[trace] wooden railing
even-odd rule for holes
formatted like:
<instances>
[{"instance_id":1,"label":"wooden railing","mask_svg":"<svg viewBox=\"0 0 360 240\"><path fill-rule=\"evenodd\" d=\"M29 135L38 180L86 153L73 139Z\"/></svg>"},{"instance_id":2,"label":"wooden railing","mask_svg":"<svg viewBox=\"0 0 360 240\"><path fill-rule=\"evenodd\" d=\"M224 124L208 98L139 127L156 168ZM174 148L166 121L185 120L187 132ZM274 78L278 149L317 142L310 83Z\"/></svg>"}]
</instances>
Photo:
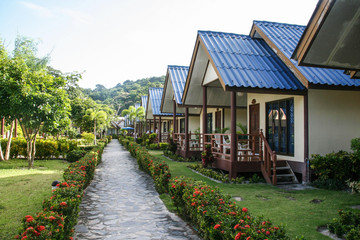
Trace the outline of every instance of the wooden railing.
<instances>
[{"instance_id":1,"label":"wooden railing","mask_svg":"<svg viewBox=\"0 0 360 240\"><path fill-rule=\"evenodd\" d=\"M270 184L276 185L276 165L277 157L275 153L271 148L261 130L260 134L237 134L237 144L235 145L237 154L237 161L261 161L261 170L266 181ZM230 134L189 134L189 151L202 151L204 145L210 145L213 156L218 159L230 160L230 149L231 145L230 138ZM175 141L178 145L178 149L185 150L185 133L175 133Z\"/></svg>"},{"instance_id":2,"label":"wooden railing","mask_svg":"<svg viewBox=\"0 0 360 240\"><path fill-rule=\"evenodd\" d=\"M189 151L202 151L203 145L203 135L199 133L191 133L191 131L188 135L188 147ZM185 133L175 133L174 136L174 140L178 145L178 149L185 150Z\"/></svg>"},{"instance_id":3,"label":"wooden railing","mask_svg":"<svg viewBox=\"0 0 360 240\"><path fill-rule=\"evenodd\" d=\"M264 148L263 158L261 166L261 169L264 177L266 181L270 184L276 185L277 183L276 171L277 157L275 153L271 148L263 134L262 130L260 133L260 139L262 140L260 141L264 143ZM273 169L271 172L271 167L273 167Z\"/></svg>"}]
</instances>

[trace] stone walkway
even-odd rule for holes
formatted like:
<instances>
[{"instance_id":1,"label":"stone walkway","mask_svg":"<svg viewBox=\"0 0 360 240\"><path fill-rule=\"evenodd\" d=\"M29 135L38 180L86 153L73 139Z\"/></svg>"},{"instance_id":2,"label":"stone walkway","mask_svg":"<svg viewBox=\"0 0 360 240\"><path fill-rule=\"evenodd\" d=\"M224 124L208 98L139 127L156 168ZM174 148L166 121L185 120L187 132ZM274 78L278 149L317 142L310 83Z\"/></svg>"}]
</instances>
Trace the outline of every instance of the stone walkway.
<instances>
[{"instance_id":1,"label":"stone walkway","mask_svg":"<svg viewBox=\"0 0 360 240\"><path fill-rule=\"evenodd\" d=\"M102 162L96 170L95 177L91 184L86 190L80 209L81 209L78 223L75 228L75 232L74 239L82 240L93 239L107 239L111 240L128 239L200 239L187 224L174 214L169 212L164 205L154 187L151 177L139 170L135 159L119 144L117 140L113 140L105 149Z\"/></svg>"}]
</instances>

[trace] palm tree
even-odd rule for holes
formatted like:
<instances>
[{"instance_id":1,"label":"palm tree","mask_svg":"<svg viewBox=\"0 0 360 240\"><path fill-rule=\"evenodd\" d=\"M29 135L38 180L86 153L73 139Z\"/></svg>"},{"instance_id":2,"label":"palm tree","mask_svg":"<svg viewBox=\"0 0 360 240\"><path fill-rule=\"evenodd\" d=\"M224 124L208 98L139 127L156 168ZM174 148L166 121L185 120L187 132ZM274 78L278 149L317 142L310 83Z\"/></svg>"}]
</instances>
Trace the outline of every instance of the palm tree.
<instances>
[{"instance_id":1,"label":"palm tree","mask_svg":"<svg viewBox=\"0 0 360 240\"><path fill-rule=\"evenodd\" d=\"M121 113L122 116L128 116L134 127L136 134L136 122L137 120L142 121L144 121L145 113L145 111L143 107L142 106L137 108L137 110L134 106L130 106L128 109L124 109Z\"/></svg>"},{"instance_id":2,"label":"palm tree","mask_svg":"<svg viewBox=\"0 0 360 240\"><path fill-rule=\"evenodd\" d=\"M94 141L94 145L96 145L96 129L98 124L98 129L102 130L103 129L106 127L107 120L107 116L108 117L106 112L101 110L102 111L98 111L91 109L87 109L84 117L92 121L94 121L94 134L95 138Z\"/></svg>"}]
</instances>

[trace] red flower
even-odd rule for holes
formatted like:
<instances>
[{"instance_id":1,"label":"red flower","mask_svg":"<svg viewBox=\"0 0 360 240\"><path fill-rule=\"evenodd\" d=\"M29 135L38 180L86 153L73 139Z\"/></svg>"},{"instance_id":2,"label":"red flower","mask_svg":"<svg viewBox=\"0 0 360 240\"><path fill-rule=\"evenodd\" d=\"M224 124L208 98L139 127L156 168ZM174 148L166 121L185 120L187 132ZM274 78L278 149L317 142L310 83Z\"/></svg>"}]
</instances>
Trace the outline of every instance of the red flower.
<instances>
[{"instance_id":1,"label":"red flower","mask_svg":"<svg viewBox=\"0 0 360 240\"><path fill-rule=\"evenodd\" d=\"M40 232L44 230L45 230L45 226L39 226L37 228L39 232L40 230Z\"/></svg>"},{"instance_id":2,"label":"red flower","mask_svg":"<svg viewBox=\"0 0 360 240\"><path fill-rule=\"evenodd\" d=\"M250 228L250 226L248 225L243 226L246 228Z\"/></svg>"},{"instance_id":3,"label":"red flower","mask_svg":"<svg viewBox=\"0 0 360 240\"><path fill-rule=\"evenodd\" d=\"M235 236L235 240L239 240L241 237L242 233L240 232Z\"/></svg>"},{"instance_id":4,"label":"red flower","mask_svg":"<svg viewBox=\"0 0 360 240\"><path fill-rule=\"evenodd\" d=\"M60 224L57 225L61 227L64 228L64 225L60 223Z\"/></svg>"},{"instance_id":5,"label":"red flower","mask_svg":"<svg viewBox=\"0 0 360 240\"><path fill-rule=\"evenodd\" d=\"M24 236L24 238L23 236L21 240L27 239L27 236Z\"/></svg>"},{"instance_id":6,"label":"red flower","mask_svg":"<svg viewBox=\"0 0 360 240\"><path fill-rule=\"evenodd\" d=\"M216 224L214 227L214 229L217 229L222 226L220 224Z\"/></svg>"},{"instance_id":7,"label":"red flower","mask_svg":"<svg viewBox=\"0 0 360 240\"><path fill-rule=\"evenodd\" d=\"M50 216L49 218L50 220L54 220L57 219L53 216Z\"/></svg>"},{"instance_id":8,"label":"red flower","mask_svg":"<svg viewBox=\"0 0 360 240\"><path fill-rule=\"evenodd\" d=\"M30 222L34 220L34 218L30 216L26 219L26 222Z\"/></svg>"},{"instance_id":9,"label":"red flower","mask_svg":"<svg viewBox=\"0 0 360 240\"><path fill-rule=\"evenodd\" d=\"M250 240L252 238L250 236L246 238L246 240Z\"/></svg>"},{"instance_id":10,"label":"red flower","mask_svg":"<svg viewBox=\"0 0 360 240\"><path fill-rule=\"evenodd\" d=\"M268 231L266 231L266 235L270 235L270 232Z\"/></svg>"},{"instance_id":11,"label":"red flower","mask_svg":"<svg viewBox=\"0 0 360 240\"><path fill-rule=\"evenodd\" d=\"M244 212L248 212L248 209L247 208L243 208L242 211Z\"/></svg>"},{"instance_id":12,"label":"red flower","mask_svg":"<svg viewBox=\"0 0 360 240\"><path fill-rule=\"evenodd\" d=\"M238 224L234 226L234 230L235 230L241 226Z\"/></svg>"},{"instance_id":13,"label":"red flower","mask_svg":"<svg viewBox=\"0 0 360 240\"><path fill-rule=\"evenodd\" d=\"M61 201L60 206L67 206L66 202L62 202Z\"/></svg>"}]
</instances>

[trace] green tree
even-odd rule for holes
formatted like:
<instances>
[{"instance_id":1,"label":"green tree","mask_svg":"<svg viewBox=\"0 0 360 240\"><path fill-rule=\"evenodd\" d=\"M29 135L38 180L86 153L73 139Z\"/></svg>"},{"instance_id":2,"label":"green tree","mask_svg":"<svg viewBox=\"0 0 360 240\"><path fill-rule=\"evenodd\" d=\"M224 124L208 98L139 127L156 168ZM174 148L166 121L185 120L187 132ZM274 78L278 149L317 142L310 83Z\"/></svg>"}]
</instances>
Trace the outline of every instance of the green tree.
<instances>
[{"instance_id":1,"label":"green tree","mask_svg":"<svg viewBox=\"0 0 360 240\"><path fill-rule=\"evenodd\" d=\"M145 111L143 107L142 106L136 109L134 106L130 106L129 108L122 111L121 114L123 117L128 116L136 132L136 122L139 121L144 121L145 115Z\"/></svg>"},{"instance_id":2,"label":"green tree","mask_svg":"<svg viewBox=\"0 0 360 240\"><path fill-rule=\"evenodd\" d=\"M18 119L27 143L27 157L29 164L29 168L33 168L34 159L36 151L35 146L36 139L41 127L46 131L55 131L69 124L70 102L65 89L66 85L66 79L62 77L53 77L46 69L47 57L41 59L36 57L37 44L28 39L20 36L16 41L13 58L2 59L2 65L4 72L4 77L0 78L0 95L1 109L7 108L6 113L12 119Z\"/></svg>"},{"instance_id":3,"label":"green tree","mask_svg":"<svg viewBox=\"0 0 360 240\"><path fill-rule=\"evenodd\" d=\"M103 110L97 111L93 109L87 109L84 118L89 120L93 121L94 124L93 129L95 138L94 141L94 145L96 145L96 136L97 130L100 131L106 128L107 124L108 114L104 111Z\"/></svg>"}]
</instances>

